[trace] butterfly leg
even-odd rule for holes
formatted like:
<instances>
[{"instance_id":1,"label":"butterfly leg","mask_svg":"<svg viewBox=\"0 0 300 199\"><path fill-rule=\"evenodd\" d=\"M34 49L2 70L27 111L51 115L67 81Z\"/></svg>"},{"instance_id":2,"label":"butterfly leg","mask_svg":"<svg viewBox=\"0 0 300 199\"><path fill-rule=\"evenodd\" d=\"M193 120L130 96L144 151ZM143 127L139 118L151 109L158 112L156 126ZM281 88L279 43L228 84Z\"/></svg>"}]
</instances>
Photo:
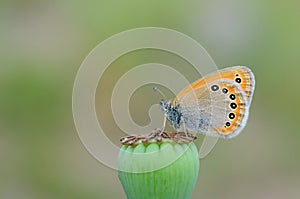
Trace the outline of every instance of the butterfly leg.
<instances>
[{"instance_id":1,"label":"butterfly leg","mask_svg":"<svg viewBox=\"0 0 300 199\"><path fill-rule=\"evenodd\" d=\"M166 124L166 121L167 119L165 115L162 128L160 132L160 134L163 134Z\"/></svg>"},{"instance_id":2,"label":"butterfly leg","mask_svg":"<svg viewBox=\"0 0 300 199\"><path fill-rule=\"evenodd\" d=\"M186 137L188 137L188 131L185 125L184 121L182 122L183 126L183 129L185 133Z\"/></svg>"}]
</instances>

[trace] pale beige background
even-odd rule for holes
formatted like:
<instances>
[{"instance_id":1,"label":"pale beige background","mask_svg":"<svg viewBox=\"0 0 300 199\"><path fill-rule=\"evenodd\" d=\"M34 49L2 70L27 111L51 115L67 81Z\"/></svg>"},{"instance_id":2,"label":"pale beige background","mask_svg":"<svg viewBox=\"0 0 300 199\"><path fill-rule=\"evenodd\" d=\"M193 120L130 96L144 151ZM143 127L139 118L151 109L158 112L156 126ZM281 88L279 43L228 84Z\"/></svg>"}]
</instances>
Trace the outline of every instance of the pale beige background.
<instances>
[{"instance_id":1,"label":"pale beige background","mask_svg":"<svg viewBox=\"0 0 300 199\"><path fill-rule=\"evenodd\" d=\"M104 1L0 1L0 8L0 184L0 198L7 199L36 199L126 198L117 177L117 172L100 164L88 154L77 135L72 118L71 101L73 83L77 70L88 52L100 42L114 34L131 28L147 26L158 26L174 29L192 37L204 46L220 68L232 65L247 65L253 70L257 81L249 122L245 130L234 140L220 141L210 156L201 161L200 176L192 198L264 199L299 198L300 171L299 146L299 78L300 22L299 1L233 1L120 1L116 2ZM106 103L110 96L112 87L120 75L136 65L155 61L173 66L193 80L198 78L186 62L169 53L152 50L131 53L114 62L101 82L97 94L97 113L114 143L118 144L119 137L123 135L113 122L109 108ZM147 124L148 118L145 110L153 103L157 102L160 97L154 95L150 85L139 90L131 107L132 114L138 124Z\"/></svg>"}]
</instances>

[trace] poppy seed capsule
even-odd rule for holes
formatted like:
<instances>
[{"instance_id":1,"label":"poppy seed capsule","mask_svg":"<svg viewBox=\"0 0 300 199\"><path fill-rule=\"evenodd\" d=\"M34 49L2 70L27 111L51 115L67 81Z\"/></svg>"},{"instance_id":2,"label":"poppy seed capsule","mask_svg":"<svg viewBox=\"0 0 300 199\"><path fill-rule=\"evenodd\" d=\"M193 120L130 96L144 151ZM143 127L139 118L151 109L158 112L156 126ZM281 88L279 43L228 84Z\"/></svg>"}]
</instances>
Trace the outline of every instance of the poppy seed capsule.
<instances>
[{"instance_id":1,"label":"poppy seed capsule","mask_svg":"<svg viewBox=\"0 0 300 199\"><path fill-rule=\"evenodd\" d=\"M127 136L131 140L130 145L125 144L121 147L118 159L119 173L119 178L128 199L169 199L186 199L190 198L195 186L198 177L199 165L199 158L197 148L191 139L187 139L186 135L180 139L181 135L175 139L173 138L179 135L175 134L170 134L166 133L165 136L171 136L167 139L161 134L153 136L149 139L146 137L138 136ZM131 139L135 137L137 139ZM193 136L189 134L188 136Z\"/></svg>"}]
</instances>

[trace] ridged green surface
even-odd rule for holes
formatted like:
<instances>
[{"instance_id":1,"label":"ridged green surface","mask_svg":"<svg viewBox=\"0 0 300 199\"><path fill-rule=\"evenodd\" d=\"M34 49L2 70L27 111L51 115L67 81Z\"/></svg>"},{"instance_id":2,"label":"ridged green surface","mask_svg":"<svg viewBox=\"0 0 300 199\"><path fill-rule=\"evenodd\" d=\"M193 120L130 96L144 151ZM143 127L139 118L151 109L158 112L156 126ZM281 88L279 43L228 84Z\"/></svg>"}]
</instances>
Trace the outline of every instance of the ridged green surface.
<instances>
[{"instance_id":1,"label":"ridged green surface","mask_svg":"<svg viewBox=\"0 0 300 199\"><path fill-rule=\"evenodd\" d=\"M198 177L199 165L199 158L197 149L194 143L185 144L165 143L160 144L158 143L152 143L147 145L139 144L136 146L122 146L119 155L119 177L128 199L189 199L194 189ZM162 165L168 165L162 169Z\"/></svg>"}]
</instances>

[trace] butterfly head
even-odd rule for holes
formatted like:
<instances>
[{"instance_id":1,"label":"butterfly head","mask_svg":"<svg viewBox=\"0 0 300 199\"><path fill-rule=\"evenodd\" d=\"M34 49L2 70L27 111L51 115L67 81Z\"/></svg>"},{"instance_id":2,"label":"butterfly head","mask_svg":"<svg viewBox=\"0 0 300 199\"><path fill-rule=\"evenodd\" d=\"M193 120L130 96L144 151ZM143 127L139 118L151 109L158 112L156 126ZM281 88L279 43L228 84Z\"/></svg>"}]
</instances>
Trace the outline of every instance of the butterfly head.
<instances>
[{"instance_id":1,"label":"butterfly head","mask_svg":"<svg viewBox=\"0 0 300 199\"><path fill-rule=\"evenodd\" d=\"M176 129L180 128L182 120L182 113L179 105L172 105L170 101L166 100L161 100L160 102L160 106L162 110L165 114L165 116L172 126Z\"/></svg>"}]
</instances>

